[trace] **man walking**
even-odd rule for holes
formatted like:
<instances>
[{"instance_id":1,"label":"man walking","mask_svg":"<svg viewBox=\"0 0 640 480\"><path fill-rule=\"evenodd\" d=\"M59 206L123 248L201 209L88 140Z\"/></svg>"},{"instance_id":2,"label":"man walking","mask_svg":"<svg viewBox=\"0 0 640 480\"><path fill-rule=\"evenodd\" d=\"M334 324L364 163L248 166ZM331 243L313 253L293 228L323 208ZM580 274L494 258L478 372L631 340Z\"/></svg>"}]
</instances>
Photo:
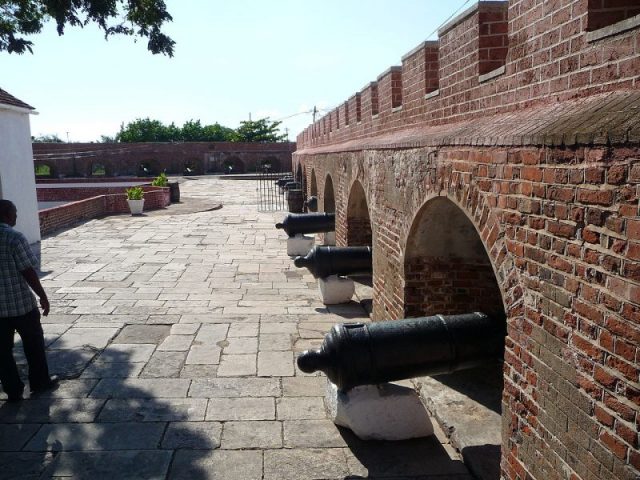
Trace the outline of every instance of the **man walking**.
<instances>
[{"instance_id":1,"label":"man walking","mask_svg":"<svg viewBox=\"0 0 640 480\"><path fill-rule=\"evenodd\" d=\"M17 367L13 356L14 334L17 330L22 340L25 355L29 368L29 383L32 394L55 388L58 383L49 377L42 326L40 322L40 314L36 300L31 290L39 297L44 316L49 314L49 302L36 272L37 261L24 235L14 229L17 217L17 209L11 201L0 199L0 382L10 402L17 402L23 399L24 384L20 379Z\"/></svg>"}]
</instances>

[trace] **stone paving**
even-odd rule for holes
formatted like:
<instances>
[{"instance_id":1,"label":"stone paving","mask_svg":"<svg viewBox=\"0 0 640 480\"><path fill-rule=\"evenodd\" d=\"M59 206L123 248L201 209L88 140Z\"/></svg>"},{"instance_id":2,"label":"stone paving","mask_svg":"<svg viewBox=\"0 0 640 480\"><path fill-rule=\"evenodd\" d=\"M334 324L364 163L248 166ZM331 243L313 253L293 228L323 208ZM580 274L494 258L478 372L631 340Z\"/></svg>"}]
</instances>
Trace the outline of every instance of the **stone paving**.
<instances>
[{"instance_id":1,"label":"stone paving","mask_svg":"<svg viewBox=\"0 0 640 480\"><path fill-rule=\"evenodd\" d=\"M224 204L222 209L186 214L184 206L173 215L170 208L162 214L139 217L119 216L94 220L42 241L43 282L52 302L52 313L43 320L51 370L64 379L57 391L10 405L0 395L0 478L60 478L279 479L408 478L435 479L471 479L467 469L441 433L429 439L401 442L363 442L327 419L324 403L325 377L304 375L295 368L295 353L318 344L333 323L366 318L365 310L357 303L327 308L320 303L316 283L308 272L296 269L287 255L284 234L273 227L283 213L258 213L254 182L204 178L181 183L183 199L195 198L197 203ZM15 350L24 371L20 347Z\"/></svg>"}]
</instances>

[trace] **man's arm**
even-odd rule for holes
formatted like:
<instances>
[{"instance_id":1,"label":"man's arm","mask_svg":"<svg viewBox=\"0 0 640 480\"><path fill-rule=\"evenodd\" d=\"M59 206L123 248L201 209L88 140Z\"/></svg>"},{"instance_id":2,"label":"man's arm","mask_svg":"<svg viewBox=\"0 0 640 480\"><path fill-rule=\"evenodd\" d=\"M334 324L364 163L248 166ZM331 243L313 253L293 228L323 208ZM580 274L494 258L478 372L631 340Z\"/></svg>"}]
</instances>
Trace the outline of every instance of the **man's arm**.
<instances>
[{"instance_id":1,"label":"man's arm","mask_svg":"<svg viewBox=\"0 0 640 480\"><path fill-rule=\"evenodd\" d=\"M43 315L46 316L48 315L50 307L48 299L46 293L43 288L41 284L38 276L36 272L33 268L28 268L20 272L23 277L29 286L36 294L40 300L40 305L43 310Z\"/></svg>"}]
</instances>

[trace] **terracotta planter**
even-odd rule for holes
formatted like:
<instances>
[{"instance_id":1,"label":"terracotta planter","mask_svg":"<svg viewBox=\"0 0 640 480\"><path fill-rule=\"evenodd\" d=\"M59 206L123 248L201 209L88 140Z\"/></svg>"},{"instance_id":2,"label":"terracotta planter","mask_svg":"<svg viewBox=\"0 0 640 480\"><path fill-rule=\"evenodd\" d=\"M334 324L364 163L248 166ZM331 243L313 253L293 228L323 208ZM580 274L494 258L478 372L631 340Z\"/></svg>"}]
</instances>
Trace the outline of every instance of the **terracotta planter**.
<instances>
[{"instance_id":1,"label":"terracotta planter","mask_svg":"<svg viewBox=\"0 0 640 480\"><path fill-rule=\"evenodd\" d=\"M136 200L127 199L128 204L132 215L141 215L143 211L144 199Z\"/></svg>"}]
</instances>

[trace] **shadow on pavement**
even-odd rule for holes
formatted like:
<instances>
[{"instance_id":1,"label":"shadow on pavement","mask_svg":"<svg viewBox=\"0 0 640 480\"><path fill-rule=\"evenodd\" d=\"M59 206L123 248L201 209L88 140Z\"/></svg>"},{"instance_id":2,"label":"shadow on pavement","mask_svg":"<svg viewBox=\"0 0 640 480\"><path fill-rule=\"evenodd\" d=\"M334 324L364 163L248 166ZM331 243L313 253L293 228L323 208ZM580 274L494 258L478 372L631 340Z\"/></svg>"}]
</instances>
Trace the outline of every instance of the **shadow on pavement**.
<instances>
[{"instance_id":1,"label":"shadow on pavement","mask_svg":"<svg viewBox=\"0 0 640 480\"><path fill-rule=\"evenodd\" d=\"M357 438L350 430L340 427L340 433L346 442L351 452L362 466L363 472L347 477L348 479L377 478L401 478L405 480L416 478L433 478L462 479L471 480L467 469L461 460L452 459L435 436L401 441L364 441Z\"/></svg>"},{"instance_id":2,"label":"shadow on pavement","mask_svg":"<svg viewBox=\"0 0 640 480\"><path fill-rule=\"evenodd\" d=\"M13 405L0 399L0 479L68 477L83 479L166 478L184 478L195 479L208 477L199 462L209 455L211 450L219 447L221 427L217 422L204 422L206 399L186 398L186 390L172 398L157 398L158 393L130 384L138 374L131 357L134 353L107 347L102 351L84 348L72 350L62 349L47 351L52 373L58 373L64 378L56 391L43 393ZM22 351L19 341L13 352ZM154 379L148 379L151 387Z\"/></svg>"}]
</instances>

